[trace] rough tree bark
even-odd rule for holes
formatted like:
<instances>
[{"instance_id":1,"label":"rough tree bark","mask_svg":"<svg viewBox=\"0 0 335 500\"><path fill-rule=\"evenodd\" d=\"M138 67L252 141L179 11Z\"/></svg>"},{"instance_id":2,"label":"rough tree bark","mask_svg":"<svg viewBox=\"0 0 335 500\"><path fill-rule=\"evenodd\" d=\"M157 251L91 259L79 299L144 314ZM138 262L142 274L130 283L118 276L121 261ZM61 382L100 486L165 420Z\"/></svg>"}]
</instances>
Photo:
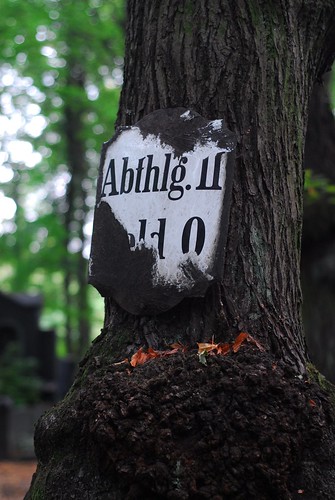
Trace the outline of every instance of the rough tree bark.
<instances>
[{"instance_id":1,"label":"rough tree bark","mask_svg":"<svg viewBox=\"0 0 335 500\"><path fill-rule=\"evenodd\" d=\"M293 0L149 1L129 0L125 80L117 124L131 124L155 109L179 106L190 107L208 119L223 118L238 140L233 196L223 282L212 286L205 297L185 300L168 313L149 317L130 316L110 299L106 299L106 315L104 329L84 360L74 385L64 401L40 420L35 435L38 469L26 498L153 499L255 499L332 498L335 490L334 435L334 413L329 390L322 389L307 369L308 360L302 331L299 271L303 180L302 164L309 97L315 80L330 66L335 50L335 1ZM200 364L192 348L197 341L208 340L231 342L241 330L249 332L264 346L265 352L248 345L226 356L209 356L207 366ZM126 364L114 364L144 345L161 349L178 340L191 347L188 352L153 360L133 370Z\"/></svg>"}]
</instances>

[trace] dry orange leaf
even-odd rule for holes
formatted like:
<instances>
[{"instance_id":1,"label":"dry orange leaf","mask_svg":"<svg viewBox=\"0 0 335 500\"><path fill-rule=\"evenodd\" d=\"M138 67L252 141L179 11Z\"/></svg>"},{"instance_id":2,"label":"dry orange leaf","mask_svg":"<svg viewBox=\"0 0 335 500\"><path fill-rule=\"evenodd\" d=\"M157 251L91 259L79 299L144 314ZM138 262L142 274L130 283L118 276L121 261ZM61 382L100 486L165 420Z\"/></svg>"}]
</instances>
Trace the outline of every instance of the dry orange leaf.
<instances>
[{"instance_id":1,"label":"dry orange leaf","mask_svg":"<svg viewBox=\"0 0 335 500\"><path fill-rule=\"evenodd\" d=\"M173 349L170 351L165 351L165 354L168 355L173 354L179 351L180 349L182 352L186 352L188 347L182 344L177 342L170 345L170 347Z\"/></svg>"},{"instance_id":2,"label":"dry orange leaf","mask_svg":"<svg viewBox=\"0 0 335 500\"><path fill-rule=\"evenodd\" d=\"M235 340L234 345L233 343L232 349L234 353L238 352L243 342L248 338L249 334L244 332L241 332Z\"/></svg>"},{"instance_id":3,"label":"dry orange leaf","mask_svg":"<svg viewBox=\"0 0 335 500\"><path fill-rule=\"evenodd\" d=\"M311 407L316 407L317 406L315 401L312 399L311 400L310 398L309 403Z\"/></svg>"},{"instance_id":4,"label":"dry orange leaf","mask_svg":"<svg viewBox=\"0 0 335 500\"><path fill-rule=\"evenodd\" d=\"M147 353L143 352L143 348L141 347L132 357L130 362L131 366L135 367L136 366L145 363L149 358Z\"/></svg>"},{"instance_id":5,"label":"dry orange leaf","mask_svg":"<svg viewBox=\"0 0 335 500\"><path fill-rule=\"evenodd\" d=\"M224 344L218 344L217 351L217 353L222 355L226 355L230 352L230 348L231 348L230 344L226 343Z\"/></svg>"},{"instance_id":6,"label":"dry orange leaf","mask_svg":"<svg viewBox=\"0 0 335 500\"><path fill-rule=\"evenodd\" d=\"M210 343L197 343L198 347L198 354L208 353L218 348L218 344Z\"/></svg>"},{"instance_id":7,"label":"dry orange leaf","mask_svg":"<svg viewBox=\"0 0 335 500\"><path fill-rule=\"evenodd\" d=\"M258 347L262 351L264 351L263 346L252 336L245 332L241 332L237 337L235 341L232 345L227 343L223 344L217 343L219 344L214 343L214 339L210 342L204 342L198 343L198 354L203 361L207 355L226 355L232 350L235 354L239 350L243 342L247 341L252 343ZM157 351L150 347L149 347L146 353L142 347L131 357L130 364L131 366L135 367L144 363L151 359L172 355L179 351L185 352L188 347L178 342L171 344L171 350L161 351ZM119 363L115 363L116 365L129 362L127 358ZM315 404L312 399L310 401L311 406L313 406L312 402Z\"/></svg>"},{"instance_id":8,"label":"dry orange leaf","mask_svg":"<svg viewBox=\"0 0 335 500\"><path fill-rule=\"evenodd\" d=\"M155 351L153 348L149 347L147 353L148 358L150 359L151 358L155 358L163 356L161 355L163 354L159 351Z\"/></svg>"},{"instance_id":9,"label":"dry orange leaf","mask_svg":"<svg viewBox=\"0 0 335 500\"><path fill-rule=\"evenodd\" d=\"M263 351L265 350L263 346L253 337L249 334L245 332L241 332L236 339L232 347L233 352L236 353L240 348L243 342L247 341L252 343L257 346L259 350Z\"/></svg>"},{"instance_id":10,"label":"dry orange leaf","mask_svg":"<svg viewBox=\"0 0 335 500\"><path fill-rule=\"evenodd\" d=\"M215 352L216 350L216 354L221 355L226 355L228 354L230 350L230 346L228 343L222 344L216 344L212 342L213 343L198 343L198 353L199 355L208 354L215 354L214 350Z\"/></svg>"},{"instance_id":11,"label":"dry orange leaf","mask_svg":"<svg viewBox=\"0 0 335 500\"><path fill-rule=\"evenodd\" d=\"M133 355L130 361L130 365L134 367L138 365L143 364L149 360L154 358L158 358L174 354L178 351L182 350L184 352L187 350L186 346L177 343L171 345L172 350L161 351L157 351L150 347L148 349L145 353L142 347Z\"/></svg>"}]
</instances>

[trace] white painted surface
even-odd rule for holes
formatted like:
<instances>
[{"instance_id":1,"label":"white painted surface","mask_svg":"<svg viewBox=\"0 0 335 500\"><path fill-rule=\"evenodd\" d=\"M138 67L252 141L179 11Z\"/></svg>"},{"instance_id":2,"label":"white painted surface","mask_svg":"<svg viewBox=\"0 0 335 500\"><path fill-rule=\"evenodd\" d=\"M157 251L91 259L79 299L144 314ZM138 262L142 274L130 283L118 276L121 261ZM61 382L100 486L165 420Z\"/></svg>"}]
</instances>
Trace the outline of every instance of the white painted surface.
<instances>
[{"instance_id":1,"label":"white painted surface","mask_svg":"<svg viewBox=\"0 0 335 500\"><path fill-rule=\"evenodd\" d=\"M101 201L109 204L116 218L133 237L131 251L144 246L155 249L156 256L156 264L153 270L153 283L167 284L171 283L182 289L190 288L193 284L183 272L181 265L189 260L210 279L209 273L216 250L220 231L219 226L225 190L226 166L228 150L220 149L217 144L210 141L203 145L197 144L194 148L182 155L183 166L175 170L177 181L181 172L185 171L185 179L171 187L171 175L174 168L179 164L180 158L174 155L173 147L161 143L159 137L151 135L144 139L137 127L133 127L124 131L107 149L103 170L103 185ZM190 233L188 253L183 253L182 238L186 223L193 217L201 218L205 227L205 237L203 247L199 255L195 252L197 224L195 220ZM157 189L161 189L164 182L164 167L166 163L167 155L171 155L166 190L153 191L152 177L149 188L151 192L142 192L145 186L145 179L150 155L152 155L152 166L159 166ZM219 154L219 178L218 185L223 189L195 189L204 185L201 181L203 162L208 157L207 186L212 184L215 158ZM152 233L159 232L160 224L159 219L166 219L163 250L160 257L158 250L158 236L151 237ZM120 194L125 157L129 157L126 167L134 172L125 174L124 188L129 189L129 193ZM222 125L221 119L209 123L213 130L218 130ZM146 225L144 240L140 238L140 227ZM144 158L140 178L138 167L140 158ZM185 120L193 119L186 113L180 116ZM183 193L172 189L177 187L183 188ZM115 183L111 172L115 166ZM129 177L133 177L132 190L129 182ZM136 182L140 192L135 192ZM181 198L171 200L169 197Z\"/></svg>"}]
</instances>

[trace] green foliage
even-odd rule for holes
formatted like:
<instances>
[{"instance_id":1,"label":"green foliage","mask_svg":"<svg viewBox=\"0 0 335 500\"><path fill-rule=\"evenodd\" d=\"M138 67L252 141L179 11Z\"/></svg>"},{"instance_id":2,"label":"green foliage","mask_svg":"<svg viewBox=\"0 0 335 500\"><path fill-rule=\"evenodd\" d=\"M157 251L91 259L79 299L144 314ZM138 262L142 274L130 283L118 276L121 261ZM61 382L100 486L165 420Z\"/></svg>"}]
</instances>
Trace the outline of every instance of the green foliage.
<instances>
[{"instance_id":1,"label":"green foliage","mask_svg":"<svg viewBox=\"0 0 335 500\"><path fill-rule=\"evenodd\" d=\"M0 49L0 141L3 166L12 177L8 182L0 182L0 195L15 201L17 209L14 217L2 220L0 215L0 278L2 291L42 293L45 299L42 325L51 328L56 328L63 340L70 330L75 343L80 343L80 322L83 315L87 316L96 334L101 326L103 307L102 301L95 292L87 291L88 302L84 312L78 305L78 298L83 290L83 277L87 269L81 253L87 258L101 144L112 136L122 81L124 41L124 1L78 0L31 0L24 2L17 0L3 0L1 7L0 34L2 42ZM30 164L24 156L18 157L17 152L29 143L36 160ZM66 352L68 347L60 347L60 352Z\"/></svg>"},{"instance_id":2,"label":"green foliage","mask_svg":"<svg viewBox=\"0 0 335 500\"><path fill-rule=\"evenodd\" d=\"M311 169L306 169L304 181L305 195L306 202L310 204L322 198L326 199L328 203L335 204L335 186L328 178L323 175L314 173ZM332 69L329 88L330 97L333 109L335 115L335 64Z\"/></svg>"},{"instance_id":3,"label":"green foliage","mask_svg":"<svg viewBox=\"0 0 335 500\"><path fill-rule=\"evenodd\" d=\"M306 202L311 203L318 200L322 197L327 197L328 203L335 204L335 185L331 183L331 181L324 176L320 174L315 174L311 169L305 169L305 182L304 184L306 196Z\"/></svg>"},{"instance_id":4,"label":"green foliage","mask_svg":"<svg viewBox=\"0 0 335 500\"><path fill-rule=\"evenodd\" d=\"M3 353L0 357L0 394L10 397L16 405L36 404L40 399L41 381L37 375L37 363L35 359L31 358L23 358L17 343L13 342L8 343Z\"/></svg>"}]
</instances>

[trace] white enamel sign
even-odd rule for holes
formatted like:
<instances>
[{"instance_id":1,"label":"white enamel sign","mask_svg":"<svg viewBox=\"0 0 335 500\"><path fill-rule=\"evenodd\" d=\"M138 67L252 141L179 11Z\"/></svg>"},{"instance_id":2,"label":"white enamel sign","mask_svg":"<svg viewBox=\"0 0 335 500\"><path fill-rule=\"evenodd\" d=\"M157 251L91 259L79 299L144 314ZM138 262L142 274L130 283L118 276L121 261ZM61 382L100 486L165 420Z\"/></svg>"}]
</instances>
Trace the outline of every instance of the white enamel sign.
<instances>
[{"instance_id":1,"label":"white enamel sign","mask_svg":"<svg viewBox=\"0 0 335 500\"><path fill-rule=\"evenodd\" d=\"M158 312L173 306L185 296L203 295L211 282L221 277L231 186L232 155L235 145L234 136L226 129L223 120L207 121L192 111L182 108L161 110L151 114L134 126L121 129L114 139L105 145L101 163L90 266L90 280L103 294L113 296L129 313ZM119 256L119 250L113 251L117 240L123 248L123 255ZM113 253L107 257L112 262L106 263L106 244ZM128 299L126 293L117 289L122 286L129 288ZM114 222L108 228L108 210ZM110 245L105 241L112 238L115 242ZM160 124L163 130L156 129Z\"/></svg>"}]
</instances>

